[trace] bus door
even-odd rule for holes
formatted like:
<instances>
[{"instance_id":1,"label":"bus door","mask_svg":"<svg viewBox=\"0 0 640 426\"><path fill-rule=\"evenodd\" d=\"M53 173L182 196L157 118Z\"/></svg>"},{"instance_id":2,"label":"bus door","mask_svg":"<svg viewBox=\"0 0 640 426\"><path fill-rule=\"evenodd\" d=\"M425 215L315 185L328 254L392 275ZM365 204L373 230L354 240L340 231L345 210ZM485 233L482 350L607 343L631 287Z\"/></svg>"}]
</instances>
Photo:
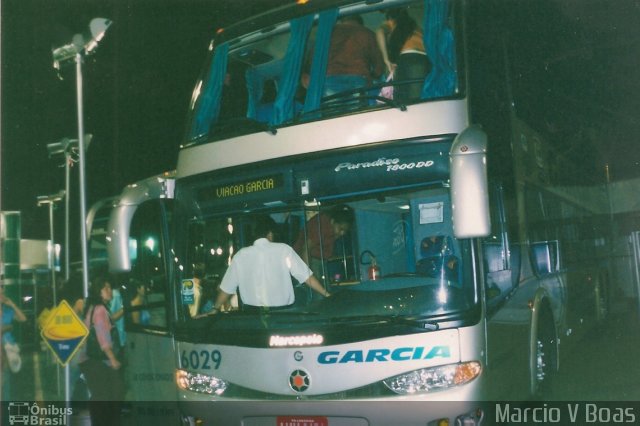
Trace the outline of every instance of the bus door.
<instances>
[{"instance_id":1,"label":"bus door","mask_svg":"<svg viewBox=\"0 0 640 426\"><path fill-rule=\"evenodd\" d=\"M138 402L155 402L144 407L145 416L152 418L171 415L171 408L176 396L173 378L174 364L173 335L171 325L173 299L169 285L169 226L168 205L172 200L162 199L147 201L138 207L132 220L129 239L129 255L131 259L131 269L126 281L121 283L125 308L125 344L127 399Z\"/></svg>"}]
</instances>

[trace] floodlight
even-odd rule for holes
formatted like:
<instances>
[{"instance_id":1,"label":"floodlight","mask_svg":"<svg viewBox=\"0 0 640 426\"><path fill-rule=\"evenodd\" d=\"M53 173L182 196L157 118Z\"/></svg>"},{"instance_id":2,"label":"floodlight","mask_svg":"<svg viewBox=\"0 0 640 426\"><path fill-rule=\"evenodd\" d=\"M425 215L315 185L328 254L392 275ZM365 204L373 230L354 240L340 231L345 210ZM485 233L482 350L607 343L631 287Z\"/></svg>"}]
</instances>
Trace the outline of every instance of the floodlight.
<instances>
[{"instance_id":1,"label":"floodlight","mask_svg":"<svg viewBox=\"0 0 640 426\"><path fill-rule=\"evenodd\" d=\"M91 54L97 46L104 36L107 30L112 23L112 21L108 19L102 18L95 18L90 22L89 27L91 36L90 40L86 43L84 47L86 54Z\"/></svg>"},{"instance_id":2,"label":"floodlight","mask_svg":"<svg viewBox=\"0 0 640 426\"><path fill-rule=\"evenodd\" d=\"M90 23L86 31L81 34L75 34L69 43L52 50L53 60L53 67L60 70L61 64L74 59L77 55L82 54L88 55L94 52L99 42L104 36L112 21L104 18L94 18Z\"/></svg>"},{"instance_id":3,"label":"floodlight","mask_svg":"<svg viewBox=\"0 0 640 426\"><path fill-rule=\"evenodd\" d=\"M54 194L37 196L37 205L40 206L47 204L52 204L60 201L64 198L65 194L65 192L66 191L62 190L57 193Z\"/></svg>"},{"instance_id":4,"label":"floodlight","mask_svg":"<svg viewBox=\"0 0 640 426\"><path fill-rule=\"evenodd\" d=\"M77 149L78 145L78 139L71 139L65 137L59 141L47 144L47 148L49 156L49 158L61 154L68 154ZM89 147L90 143L92 139L92 134L85 134L84 145L85 152Z\"/></svg>"}]
</instances>

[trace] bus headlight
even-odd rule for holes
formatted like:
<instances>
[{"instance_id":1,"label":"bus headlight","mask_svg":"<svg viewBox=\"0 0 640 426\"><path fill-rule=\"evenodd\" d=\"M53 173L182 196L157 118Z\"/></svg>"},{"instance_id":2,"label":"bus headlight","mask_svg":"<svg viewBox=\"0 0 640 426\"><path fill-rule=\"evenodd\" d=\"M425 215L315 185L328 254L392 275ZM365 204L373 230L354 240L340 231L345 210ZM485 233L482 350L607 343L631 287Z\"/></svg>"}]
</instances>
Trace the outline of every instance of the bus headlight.
<instances>
[{"instance_id":1,"label":"bus headlight","mask_svg":"<svg viewBox=\"0 0 640 426\"><path fill-rule=\"evenodd\" d=\"M195 373L180 369L176 370L176 384L181 389L201 393L216 395L222 395L228 386L228 382L219 378L199 373Z\"/></svg>"},{"instance_id":2,"label":"bus headlight","mask_svg":"<svg viewBox=\"0 0 640 426\"><path fill-rule=\"evenodd\" d=\"M474 361L457 364L453 364L421 369L406 373L383 380L383 382L389 389L398 394L406 394L425 393L435 391L448 389L448 388L465 384L476 378L481 373L481 363Z\"/></svg>"}]
</instances>

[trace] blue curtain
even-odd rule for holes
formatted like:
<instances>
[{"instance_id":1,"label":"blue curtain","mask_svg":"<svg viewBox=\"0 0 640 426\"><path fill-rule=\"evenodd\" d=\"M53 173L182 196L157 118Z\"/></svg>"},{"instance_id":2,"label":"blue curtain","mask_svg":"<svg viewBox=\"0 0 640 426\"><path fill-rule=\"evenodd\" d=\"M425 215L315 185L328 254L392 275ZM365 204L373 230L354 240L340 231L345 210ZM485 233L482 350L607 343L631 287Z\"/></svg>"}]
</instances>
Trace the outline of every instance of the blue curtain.
<instances>
[{"instance_id":1,"label":"blue curtain","mask_svg":"<svg viewBox=\"0 0 640 426\"><path fill-rule=\"evenodd\" d=\"M263 91L264 81L258 69L254 67L247 70L245 74L248 99L247 112L247 117L251 119L255 119L258 105Z\"/></svg>"},{"instance_id":2,"label":"blue curtain","mask_svg":"<svg viewBox=\"0 0 640 426\"><path fill-rule=\"evenodd\" d=\"M222 96L222 91L224 79L227 69L227 59L229 47L228 43L224 43L216 47L212 64L207 81L202 87L206 88L207 92L202 94L202 98L197 107L198 108L192 127L190 134L191 139L207 134L212 123L216 121L219 113Z\"/></svg>"},{"instance_id":3,"label":"blue curtain","mask_svg":"<svg viewBox=\"0 0 640 426\"><path fill-rule=\"evenodd\" d=\"M455 49L453 33L447 24L449 0L425 0L425 12L423 24L424 32L424 43L427 54L432 64L432 70L425 80L421 95L423 99L453 95L456 84L456 74Z\"/></svg>"},{"instance_id":4,"label":"blue curtain","mask_svg":"<svg viewBox=\"0 0 640 426\"><path fill-rule=\"evenodd\" d=\"M310 82L308 87L303 110L306 112L315 110L319 108L322 96L325 79L332 31L338 16L338 9L331 9L320 14L318 27L311 66Z\"/></svg>"},{"instance_id":5,"label":"blue curtain","mask_svg":"<svg viewBox=\"0 0 640 426\"><path fill-rule=\"evenodd\" d=\"M276 125L280 124L292 118L294 114L294 96L299 84L301 67L305 52L306 41L312 25L313 19L312 15L295 19L291 21L291 35L284 61L284 73L280 78L278 85L278 92L274 107L275 109L271 124Z\"/></svg>"}]
</instances>

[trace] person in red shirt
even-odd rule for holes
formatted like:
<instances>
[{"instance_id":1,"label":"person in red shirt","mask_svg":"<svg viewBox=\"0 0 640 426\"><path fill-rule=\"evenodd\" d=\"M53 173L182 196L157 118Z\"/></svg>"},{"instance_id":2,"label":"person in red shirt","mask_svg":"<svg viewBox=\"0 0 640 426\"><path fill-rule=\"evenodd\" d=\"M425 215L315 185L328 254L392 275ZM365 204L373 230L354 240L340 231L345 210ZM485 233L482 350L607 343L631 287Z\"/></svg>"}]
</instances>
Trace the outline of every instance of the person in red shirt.
<instances>
[{"instance_id":1,"label":"person in red shirt","mask_svg":"<svg viewBox=\"0 0 640 426\"><path fill-rule=\"evenodd\" d=\"M339 205L326 212L322 212L314 216L308 220L305 227L306 233L301 231L294 245L294 249L309 266L317 277L321 277L322 265L322 261L333 257L334 247L336 240L346 234L350 229L354 220L354 215L353 211L349 206L343 205Z\"/></svg>"},{"instance_id":2,"label":"person in red shirt","mask_svg":"<svg viewBox=\"0 0 640 426\"><path fill-rule=\"evenodd\" d=\"M362 18L358 15L350 15L340 19L334 27L331 39L324 89L325 96L353 88L368 86L373 79L380 77L384 71L385 64L374 33L363 25Z\"/></svg>"},{"instance_id":3,"label":"person in red shirt","mask_svg":"<svg viewBox=\"0 0 640 426\"><path fill-rule=\"evenodd\" d=\"M385 64L374 33L363 25L362 17L358 15L343 16L335 25L331 37L323 95L328 96L344 91L361 87L365 87L371 83L373 79L379 78L385 70ZM306 69L310 68L310 62L313 57L312 50L307 57ZM304 74L303 79L303 85L308 82L308 74Z\"/></svg>"}]
</instances>

